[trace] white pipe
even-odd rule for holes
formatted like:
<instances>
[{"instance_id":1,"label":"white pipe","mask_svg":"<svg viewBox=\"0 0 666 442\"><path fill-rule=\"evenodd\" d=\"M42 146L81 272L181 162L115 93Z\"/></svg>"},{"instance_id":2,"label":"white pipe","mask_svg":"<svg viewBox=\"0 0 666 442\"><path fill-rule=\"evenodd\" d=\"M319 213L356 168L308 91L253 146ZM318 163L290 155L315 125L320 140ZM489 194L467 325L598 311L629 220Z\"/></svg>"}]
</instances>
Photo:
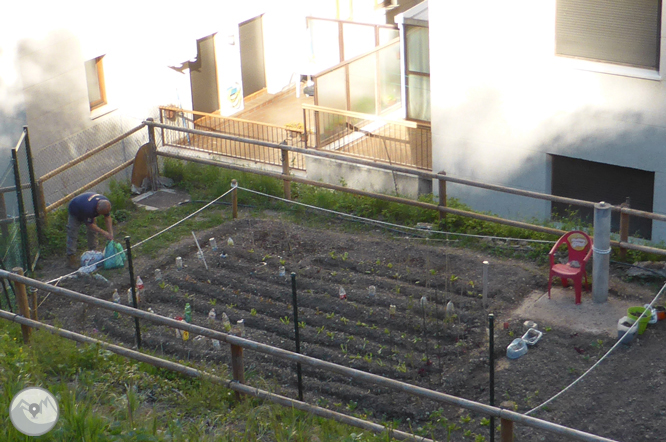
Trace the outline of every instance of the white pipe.
<instances>
[{"instance_id":1,"label":"white pipe","mask_svg":"<svg viewBox=\"0 0 666 442\"><path fill-rule=\"evenodd\" d=\"M593 300L596 303L602 303L607 302L609 283L609 265L611 248L610 247L610 235L611 205L602 201L594 206L594 230L593 253L593 280L592 284Z\"/></svg>"}]
</instances>

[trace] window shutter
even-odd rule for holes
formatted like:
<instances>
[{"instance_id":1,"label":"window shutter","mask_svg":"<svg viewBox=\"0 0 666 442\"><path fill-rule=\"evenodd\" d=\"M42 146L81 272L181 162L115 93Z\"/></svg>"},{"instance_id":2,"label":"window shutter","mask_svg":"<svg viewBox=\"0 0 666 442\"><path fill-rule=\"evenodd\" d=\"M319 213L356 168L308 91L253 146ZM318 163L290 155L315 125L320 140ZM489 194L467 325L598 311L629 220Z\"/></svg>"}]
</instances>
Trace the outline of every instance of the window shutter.
<instances>
[{"instance_id":1,"label":"window shutter","mask_svg":"<svg viewBox=\"0 0 666 442\"><path fill-rule=\"evenodd\" d=\"M634 66L651 69L659 69L659 60L661 9L661 0L557 0L556 31L556 54L566 56L589 59L606 62Z\"/></svg>"}]
</instances>

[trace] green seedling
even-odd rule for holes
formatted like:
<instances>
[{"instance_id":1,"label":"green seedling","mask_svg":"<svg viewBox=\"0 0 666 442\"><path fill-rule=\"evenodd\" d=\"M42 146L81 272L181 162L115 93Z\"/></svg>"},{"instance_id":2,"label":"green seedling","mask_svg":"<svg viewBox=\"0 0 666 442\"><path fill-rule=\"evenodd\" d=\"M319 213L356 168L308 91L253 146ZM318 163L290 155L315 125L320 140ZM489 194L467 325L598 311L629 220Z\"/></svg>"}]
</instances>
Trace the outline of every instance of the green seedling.
<instances>
[{"instance_id":1,"label":"green seedling","mask_svg":"<svg viewBox=\"0 0 666 442\"><path fill-rule=\"evenodd\" d=\"M304 329L306 326L306 322L304 321L300 321L298 325L299 325L299 328Z\"/></svg>"},{"instance_id":2,"label":"green seedling","mask_svg":"<svg viewBox=\"0 0 666 442\"><path fill-rule=\"evenodd\" d=\"M336 255L334 251L330 251L329 254L329 255L332 259L336 259Z\"/></svg>"},{"instance_id":3,"label":"green seedling","mask_svg":"<svg viewBox=\"0 0 666 442\"><path fill-rule=\"evenodd\" d=\"M404 362L397 364L396 369L397 371L402 373L406 373L407 370L406 365Z\"/></svg>"},{"instance_id":4,"label":"green seedling","mask_svg":"<svg viewBox=\"0 0 666 442\"><path fill-rule=\"evenodd\" d=\"M290 318L287 316L283 317L281 317L280 320L283 324L288 325L290 324Z\"/></svg>"},{"instance_id":5,"label":"green seedling","mask_svg":"<svg viewBox=\"0 0 666 442\"><path fill-rule=\"evenodd\" d=\"M325 315L326 319L333 319L335 315L335 313L331 312L332 313L328 313Z\"/></svg>"},{"instance_id":6,"label":"green seedling","mask_svg":"<svg viewBox=\"0 0 666 442\"><path fill-rule=\"evenodd\" d=\"M344 254L342 256L342 260L345 261L347 260L349 255L348 256L348 252L344 252Z\"/></svg>"},{"instance_id":7,"label":"green seedling","mask_svg":"<svg viewBox=\"0 0 666 442\"><path fill-rule=\"evenodd\" d=\"M251 316L253 316L253 317L257 315L257 310L253 308L252 308L250 312Z\"/></svg>"},{"instance_id":8,"label":"green seedling","mask_svg":"<svg viewBox=\"0 0 666 442\"><path fill-rule=\"evenodd\" d=\"M387 268L391 269L393 268L393 264L392 263L388 263L387 266Z\"/></svg>"},{"instance_id":9,"label":"green seedling","mask_svg":"<svg viewBox=\"0 0 666 442\"><path fill-rule=\"evenodd\" d=\"M373 359L373 354L371 353L367 353L363 358L364 361L368 363L371 363Z\"/></svg>"},{"instance_id":10,"label":"green seedling","mask_svg":"<svg viewBox=\"0 0 666 442\"><path fill-rule=\"evenodd\" d=\"M480 421L480 425L483 426L488 427L490 424L490 419L483 417Z\"/></svg>"},{"instance_id":11,"label":"green seedling","mask_svg":"<svg viewBox=\"0 0 666 442\"><path fill-rule=\"evenodd\" d=\"M212 298L214 299L209 300L209 304L214 307L216 305L217 301L217 299L216 299Z\"/></svg>"},{"instance_id":12,"label":"green seedling","mask_svg":"<svg viewBox=\"0 0 666 442\"><path fill-rule=\"evenodd\" d=\"M317 331L317 336L322 333L325 329L325 326L321 326L316 329Z\"/></svg>"},{"instance_id":13,"label":"green seedling","mask_svg":"<svg viewBox=\"0 0 666 442\"><path fill-rule=\"evenodd\" d=\"M326 332L327 337L328 337L332 340L334 339L335 335L335 333L333 332Z\"/></svg>"},{"instance_id":14,"label":"green seedling","mask_svg":"<svg viewBox=\"0 0 666 442\"><path fill-rule=\"evenodd\" d=\"M349 321L347 318L343 317L341 317L340 320L344 325L347 325Z\"/></svg>"},{"instance_id":15,"label":"green seedling","mask_svg":"<svg viewBox=\"0 0 666 442\"><path fill-rule=\"evenodd\" d=\"M342 344L340 344L341 352L342 350L343 355L347 355L348 351L348 349L346 345Z\"/></svg>"}]
</instances>

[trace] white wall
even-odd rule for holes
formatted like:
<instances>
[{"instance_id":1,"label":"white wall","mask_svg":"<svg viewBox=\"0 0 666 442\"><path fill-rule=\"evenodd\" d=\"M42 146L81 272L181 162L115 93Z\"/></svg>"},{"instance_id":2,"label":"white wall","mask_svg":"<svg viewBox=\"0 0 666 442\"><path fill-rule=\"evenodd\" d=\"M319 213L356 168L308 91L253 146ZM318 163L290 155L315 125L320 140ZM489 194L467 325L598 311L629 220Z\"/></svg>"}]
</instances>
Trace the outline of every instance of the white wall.
<instances>
[{"instance_id":1,"label":"white wall","mask_svg":"<svg viewBox=\"0 0 666 442\"><path fill-rule=\"evenodd\" d=\"M550 192L550 166L547 153L655 172L654 211L666 213L666 159L662 153L666 132L666 84L658 79L639 78L625 74L649 76L629 69L614 74L598 72L613 66L580 62L573 62L554 56L555 1L507 0L500 2L490 0L460 1L445 0L430 2L430 55L434 170L445 170L451 175L542 192ZM535 200L450 185L448 191L476 208L515 218L544 217L549 216L549 204ZM666 239L664 223L654 222L653 240ZM665 54L664 32L662 28L662 69Z\"/></svg>"}]
</instances>

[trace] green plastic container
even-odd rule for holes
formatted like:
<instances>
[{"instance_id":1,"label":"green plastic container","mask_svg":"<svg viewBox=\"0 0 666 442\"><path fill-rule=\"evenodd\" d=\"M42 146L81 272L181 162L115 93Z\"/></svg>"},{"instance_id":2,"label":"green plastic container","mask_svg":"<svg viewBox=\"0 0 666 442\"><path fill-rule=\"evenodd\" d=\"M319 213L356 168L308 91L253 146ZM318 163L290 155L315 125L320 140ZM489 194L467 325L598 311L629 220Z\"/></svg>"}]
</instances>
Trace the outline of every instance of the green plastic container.
<instances>
[{"instance_id":1,"label":"green plastic container","mask_svg":"<svg viewBox=\"0 0 666 442\"><path fill-rule=\"evenodd\" d=\"M636 306L637 307L629 307L627 311L627 316L635 321L639 318L642 313L646 310L644 307L640 307ZM641 335L643 334L646 328L651 317L651 311L649 311L640 319L638 329L638 334Z\"/></svg>"}]
</instances>

